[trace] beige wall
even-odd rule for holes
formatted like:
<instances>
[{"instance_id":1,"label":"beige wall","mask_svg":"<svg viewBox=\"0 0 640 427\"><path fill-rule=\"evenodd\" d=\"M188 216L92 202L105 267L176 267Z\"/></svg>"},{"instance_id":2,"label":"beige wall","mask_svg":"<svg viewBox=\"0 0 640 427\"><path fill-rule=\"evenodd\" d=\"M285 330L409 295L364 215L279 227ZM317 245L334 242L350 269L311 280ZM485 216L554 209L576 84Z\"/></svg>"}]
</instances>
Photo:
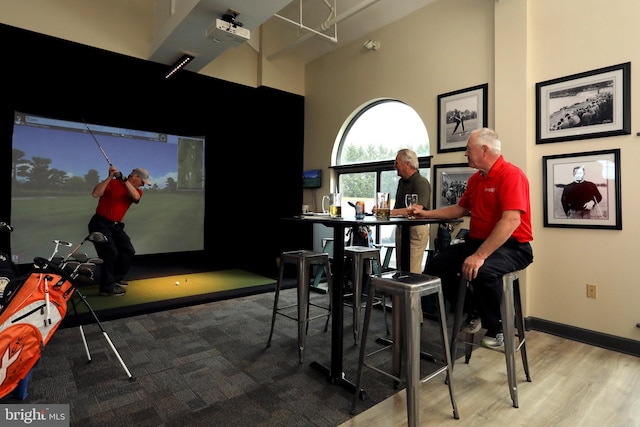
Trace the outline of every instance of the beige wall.
<instances>
[{"instance_id":1,"label":"beige wall","mask_svg":"<svg viewBox=\"0 0 640 427\"><path fill-rule=\"evenodd\" d=\"M149 46L154 30L153 25L152 0L131 1L127 0L112 0L102 8L93 1L79 0L28 0L22 1L0 0L0 19L1 23L60 38L143 59L148 57Z\"/></svg>"},{"instance_id":2,"label":"beige wall","mask_svg":"<svg viewBox=\"0 0 640 427\"><path fill-rule=\"evenodd\" d=\"M198 72L201 74L253 87L264 86L278 89L304 96L304 64L295 57L284 56L271 60L266 59L270 52L268 48L269 40L274 36L261 28L257 43L245 43L237 47L229 49Z\"/></svg>"},{"instance_id":3,"label":"beige wall","mask_svg":"<svg viewBox=\"0 0 640 427\"><path fill-rule=\"evenodd\" d=\"M424 121L428 131L433 154L437 145L437 95L488 82L492 88L493 69L483 65L493 58L493 39L473 35L493 33L493 17L492 0L470 1L459 11L455 4L461 0L449 0L437 2L394 24L373 33L307 65L305 99L305 168L326 168L331 162L331 149L345 120L352 111L371 99L387 97L400 99L414 108ZM443 154L441 163L465 162L462 152ZM366 51L361 44L367 39L379 41L382 47L376 51ZM491 101L488 116L493 117ZM449 20L441 17L450 15L456 18Z\"/></svg>"},{"instance_id":4,"label":"beige wall","mask_svg":"<svg viewBox=\"0 0 640 427\"><path fill-rule=\"evenodd\" d=\"M306 73L305 168L327 168L334 144L346 117L356 108L372 98L395 97L413 106L423 119L429 132L435 165L465 161L461 153L437 154L437 95L482 83L489 82L489 124L501 134L505 157L525 170L531 185L535 261L526 271L526 315L564 324L636 340L640 340L640 330L635 326L640 320L640 289L633 270L639 233L638 202L632 189L640 177L640 171L635 164L640 150L634 128L630 135L548 144L535 144L535 84L542 81L616 64L632 61L632 124L639 113L633 110L633 100L638 98L638 71L634 63L640 56L632 41L640 40L640 29L633 21L640 13L640 3L633 0L610 0L606 2L591 0L440 0L399 22L382 29L308 65ZM542 156L565 153L576 153L621 148L623 231L543 227ZM360 44L367 39L381 41L379 51L363 51ZM598 284L598 299L586 299L586 283ZM325 181L325 188L318 191L318 197L330 189ZM307 193L304 198L308 202L313 193Z\"/></svg>"},{"instance_id":5,"label":"beige wall","mask_svg":"<svg viewBox=\"0 0 640 427\"><path fill-rule=\"evenodd\" d=\"M633 43L640 38L640 28L634 20L640 15L640 2L633 0L440 0L398 22L377 31L303 67L293 59L265 60L270 35L261 33L259 48L246 44L226 52L202 70L203 74L250 86L265 85L305 96L305 168L323 168L327 177L335 141L348 116L363 103L379 97L399 98L413 107L424 120L430 137L435 164L464 162L462 153L437 154L437 95L483 83L489 83L489 125L497 129L503 140L505 157L525 170L531 182L535 261L525 272L525 315L639 341L640 330L634 326L640 319L640 290L633 269L640 229L638 202L633 189L640 176L634 160L640 157L635 129L630 135L539 145L535 144L535 83L624 62L632 62L632 124L639 115L633 105L639 90L637 65L640 53ZM621 148L623 231L543 227L542 198L542 156L614 148ZM78 0L25 0L21 2L0 1L0 22L145 59L154 24L141 18L124 18L115 7L135 8L148 2L110 1L113 12L103 11L96 17L95 3ZM326 178L323 188L314 193L305 189L305 204L315 195L319 204L321 196L330 189ZM364 51L361 43L368 38L382 42L378 51ZM598 299L586 299L585 283L598 284Z\"/></svg>"},{"instance_id":6,"label":"beige wall","mask_svg":"<svg viewBox=\"0 0 640 427\"><path fill-rule=\"evenodd\" d=\"M9 25L95 47L146 60L149 56L150 48L157 26L154 22L154 6L157 0L111 0L104 2L81 0L26 0L22 1L0 0L0 23ZM271 35L253 31L251 43L246 43L229 49L201 70L200 74L252 87L266 86L301 95L304 95L304 64L294 58L282 58L266 62L262 39L268 40ZM160 19L167 18L168 11L158 10L155 14ZM157 4L166 6L162 1ZM184 4L183 8L191 8Z\"/></svg>"},{"instance_id":7,"label":"beige wall","mask_svg":"<svg viewBox=\"0 0 640 427\"><path fill-rule=\"evenodd\" d=\"M584 71L627 62L632 62L631 73L631 135L539 145L535 145L535 132L528 132L527 149L531 152L528 172L532 182L542 182L541 157L547 155L582 152L617 148L621 149L622 219L623 230L619 231L546 228L541 226L542 191L539 184L533 187L534 202L539 211L536 230L536 253L535 286L530 289L530 314L542 318L636 340L640 339L640 330L634 326L640 319L637 303L640 299L640 287L637 283L634 268L639 233L638 200L633 189L640 175L636 162L640 153L634 123L638 123L639 112L634 102L638 97L640 53L631 41L640 39L640 28L635 21L640 14L640 3L633 0L611 0L605 3L593 0L528 0L528 15L529 28L528 59L530 106L535 99L535 83ZM584 298L586 282L598 284L598 300ZM533 123L535 115L529 114L528 120ZM567 48L555 49L560 44L564 44Z\"/></svg>"}]
</instances>

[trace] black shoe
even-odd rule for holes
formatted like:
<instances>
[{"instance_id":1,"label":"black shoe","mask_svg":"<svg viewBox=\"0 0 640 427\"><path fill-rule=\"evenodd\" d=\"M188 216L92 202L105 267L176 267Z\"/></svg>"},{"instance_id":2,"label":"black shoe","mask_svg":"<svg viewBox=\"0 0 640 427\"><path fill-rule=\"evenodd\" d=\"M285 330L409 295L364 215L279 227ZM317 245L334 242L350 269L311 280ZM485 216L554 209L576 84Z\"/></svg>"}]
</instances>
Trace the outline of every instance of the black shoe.
<instances>
[{"instance_id":1,"label":"black shoe","mask_svg":"<svg viewBox=\"0 0 640 427\"><path fill-rule=\"evenodd\" d=\"M99 295L104 296L123 296L126 294L126 290L118 285L114 285L112 289L108 290L101 290L99 294Z\"/></svg>"},{"instance_id":2,"label":"black shoe","mask_svg":"<svg viewBox=\"0 0 640 427\"><path fill-rule=\"evenodd\" d=\"M468 334L474 334L478 332L479 332L482 327L481 319L475 317L469 316L465 321L462 326L460 330L462 332Z\"/></svg>"},{"instance_id":3,"label":"black shoe","mask_svg":"<svg viewBox=\"0 0 640 427\"><path fill-rule=\"evenodd\" d=\"M469 334L474 334L478 332L482 327L481 321L480 317L476 311L472 309L468 313L466 319L463 323L460 330L461 332Z\"/></svg>"},{"instance_id":4,"label":"black shoe","mask_svg":"<svg viewBox=\"0 0 640 427\"><path fill-rule=\"evenodd\" d=\"M128 282L124 281L120 282L116 282L115 284L121 287L126 288L128 286Z\"/></svg>"}]
</instances>

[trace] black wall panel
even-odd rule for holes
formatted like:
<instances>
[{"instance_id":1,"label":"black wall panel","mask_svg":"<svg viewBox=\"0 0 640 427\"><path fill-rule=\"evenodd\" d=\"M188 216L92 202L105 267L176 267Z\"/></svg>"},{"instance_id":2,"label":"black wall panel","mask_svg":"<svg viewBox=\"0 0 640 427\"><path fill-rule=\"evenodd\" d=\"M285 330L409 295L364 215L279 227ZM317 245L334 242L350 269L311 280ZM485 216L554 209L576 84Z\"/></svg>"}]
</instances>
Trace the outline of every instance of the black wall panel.
<instances>
[{"instance_id":1,"label":"black wall panel","mask_svg":"<svg viewBox=\"0 0 640 427\"><path fill-rule=\"evenodd\" d=\"M298 213L302 202L301 177L303 159L304 97L264 87L252 88L182 70L169 80L162 78L169 66L126 56L0 24L0 81L3 87L0 97L0 221L10 222L11 146L14 110L66 120L84 120L91 123L188 135L205 135L207 139L205 164L206 174L205 251L194 255L209 269L242 268L272 277L275 273L275 260L280 250L311 245L311 231L290 233L286 230L293 225L282 222L280 218ZM0 235L0 250L10 251L9 234ZM249 195L250 205L240 205L238 194ZM144 256L144 261L153 264L153 256ZM181 255L175 257L176 263L185 257Z\"/></svg>"}]
</instances>

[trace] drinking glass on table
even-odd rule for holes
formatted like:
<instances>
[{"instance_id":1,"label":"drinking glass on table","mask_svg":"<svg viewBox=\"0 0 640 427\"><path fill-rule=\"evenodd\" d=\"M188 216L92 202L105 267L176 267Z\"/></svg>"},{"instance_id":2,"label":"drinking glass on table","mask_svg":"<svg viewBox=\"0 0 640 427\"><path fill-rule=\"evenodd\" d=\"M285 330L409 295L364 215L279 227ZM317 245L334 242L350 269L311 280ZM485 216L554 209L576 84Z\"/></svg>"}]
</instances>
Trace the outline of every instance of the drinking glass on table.
<instances>
[{"instance_id":1,"label":"drinking glass on table","mask_svg":"<svg viewBox=\"0 0 640 427\"><path fill-rule=\"evenodd\" d=\"M410 219L414 219L415 215L413 213L413 207L418 204L418 195L416 194L406 194L405 197L405 205L408 210L408 218Z\"/></svg>"},{"instance_id":2,"label":"drinking glass on table","mask_svg":"<svg viewBox=\"0 0 640 427\"><path fill-rule=\"evenodd\" d=\"M383 220L389 220L390 216L390 193L386 192L376 192L376 203L375 205L376 209L375 213L376 219Z\"/></svg>"},{"instance_id":3,"label":"drinking glass on table","mask_svg":"<svg viewBox=\"0 0 640 427\"><path fill-rule=\"evenodd\" d=\"M330 194L323 196L322 203L324 213L329 213L331 218L341 218L341 193L330 193ZM325 207L325 200L327 200L329 204L329 208L328 211Z\"/></svg>"}]
</instances>

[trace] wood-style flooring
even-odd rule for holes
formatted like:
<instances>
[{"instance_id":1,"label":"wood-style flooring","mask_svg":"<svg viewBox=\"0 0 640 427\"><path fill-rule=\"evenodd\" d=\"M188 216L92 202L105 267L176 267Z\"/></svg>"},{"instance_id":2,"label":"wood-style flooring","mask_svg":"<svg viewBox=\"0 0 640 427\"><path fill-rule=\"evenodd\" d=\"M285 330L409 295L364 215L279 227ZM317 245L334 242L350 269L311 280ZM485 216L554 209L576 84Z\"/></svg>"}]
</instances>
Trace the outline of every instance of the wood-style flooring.
<instances>
[{"instance_id":1,"label":"wood-style flooring","mask_svg":"<svg viewBox=\"0 0 640 427\"><path fill-rule=\"evenodd\" d=\"M464 364L464 357L457 360L453 373L455 395L460 419L454 419L448 388L444 382L444 374L422 384L419 412L420 426L456 427L487 426L640 427L640 358L561 338L537 331L529 331L526 340L528 358L532 382L527 382L519 353L517 357L519 408L513 408L507 383L504 353L479 347L474 351L469 364ZM347 421L340 427L407 426L405 391L401 391ZM370 370L367 375L379 375ZM366 375L362 386L366 387Z\"/></svg>"}]
</instances>

